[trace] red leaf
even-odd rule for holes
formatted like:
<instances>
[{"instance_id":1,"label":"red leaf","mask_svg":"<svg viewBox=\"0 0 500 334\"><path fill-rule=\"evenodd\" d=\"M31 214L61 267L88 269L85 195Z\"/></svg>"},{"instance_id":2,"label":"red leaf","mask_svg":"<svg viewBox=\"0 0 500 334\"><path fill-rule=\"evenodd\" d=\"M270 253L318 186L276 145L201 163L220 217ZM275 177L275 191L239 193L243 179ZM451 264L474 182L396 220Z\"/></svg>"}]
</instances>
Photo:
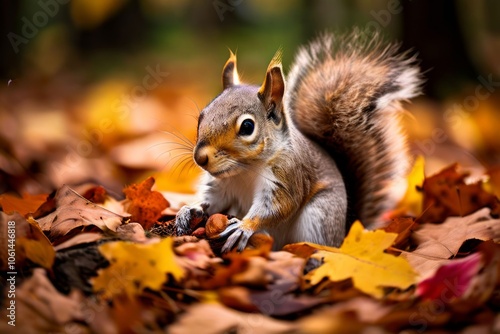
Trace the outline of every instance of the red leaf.
<instances>
[{"instance_id":1,"label":"red leaf","mask_svg":"<svg viewBox=\"0 0 500 334\"><path fill-rule=\"evenodd\" d=\"M448 264L441 266L437 271L434 276L422 281L417 288L416 294L424 299L433 300L440 300L449 301L452 299L461 297L466 292L469 287L473 277L477 274L480 268L482 257L480 253L475 253L467 257L459 260L455 260Z\"/></svg>"}]
</instances>

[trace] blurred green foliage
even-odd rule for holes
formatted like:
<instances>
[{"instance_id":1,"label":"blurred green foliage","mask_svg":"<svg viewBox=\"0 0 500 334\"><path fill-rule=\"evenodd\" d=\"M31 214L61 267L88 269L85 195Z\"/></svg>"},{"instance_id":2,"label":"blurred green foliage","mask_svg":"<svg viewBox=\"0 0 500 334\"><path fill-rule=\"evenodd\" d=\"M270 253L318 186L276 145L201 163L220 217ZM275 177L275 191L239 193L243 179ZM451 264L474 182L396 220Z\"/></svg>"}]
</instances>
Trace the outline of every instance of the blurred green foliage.
<instances>
[{"instance_id":1,"label":"blurred green foliage","mask_svg":"<svg viewBox=\"0 0 500 334\"><path fill-rule=\"evenodd\" d=\"M346 31L357 25L368 29L380 29L388 38L402 41L404 49L414 49L419 55L428 79L426 90L432 96L443 96L458 89L466 82L474 81L479 74L498 73L500 42L498 23L500 18L499 4L493 0L461 1L337 0L278 0L274 1L254 0L48 0L4 0L1 5L3 18L2 23L3 46L0 51L0 77L6 80L38 75L51 77L63 72L78 72L88 79L97 78L120 72L142 73L145 64L161 61L174 73L179 65L185 76L195 80L201 73L215 82L227 54L227 47L238 51L242 70L250 80L258 80L268 61L279 47L283 47L285 69L291 61L297 46L323 31ZM30 23L35 27L37 34L25 34Z\"/></svg>"}]
</instances>

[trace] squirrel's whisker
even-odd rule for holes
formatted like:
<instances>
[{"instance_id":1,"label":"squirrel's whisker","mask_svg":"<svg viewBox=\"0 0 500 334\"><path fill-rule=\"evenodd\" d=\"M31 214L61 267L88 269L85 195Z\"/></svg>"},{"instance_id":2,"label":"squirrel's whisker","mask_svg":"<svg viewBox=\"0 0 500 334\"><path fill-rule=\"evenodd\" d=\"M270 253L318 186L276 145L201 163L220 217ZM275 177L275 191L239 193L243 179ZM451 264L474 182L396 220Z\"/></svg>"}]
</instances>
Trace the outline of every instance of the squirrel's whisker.
<instances>
[{"instance_id":1,"label":"squirrel's whisker","mask_svg":"<svg viewBox=\"0 0 500 334\"><path fill-rule=\"evenodd\" d=\"M181 147L185 147L187 149L191 151L193 150L194 146L188 145L182 142L181 143L177 141L165 141L155 144L149 146L146 150L150 150L157 147L167 145L172 145L170 146L176 145Z\"/></svg>"},{"instance_id":2,"label":"squirrel's whisker","mask_svg":"<svg viewBox=\"0 0 500 334\"><path fill-rule=\"evenodd\" d=\"M162 133L173 136L192 148L194 148L195 144L194 142L193 142L188 138L181 132L176 129L175 127L171 126L174 130L175 131L166 131L168 130L161 131Z\"/></svg>"},{"instance_id":3,"label":"squirrel's whisker","mask_svg":"<svg viewBox=\"0 0 500 334\"><path fill-rule=\"evenodd\" d=\"M192 152L190 151L186 151L185 149L181 148L176 148L178 149L173 149L165 151L157 155L157 156L155 159L155 161L157 161L165 155L168 154L169 156L169 160L165 166L167 166L171 161L183 156L187 156L191 157L192 156ZM170 154L174 151L178 151L180 150L185 152L181 152L174 155Z\"/></svg>"},{"instance_id":4,"label":"squirrel's whisker","mask_svg":"<svg viewBox=\"0 0 500 334\"><path fill-rule=\"evenodd\" d=\"M191 157L185 157L179 160L178 159L178 163L176 163L175 167L173 166L172 165L173 169L171 171L172 175L175 175L176 171L180 168L179 167L191 161ZM181 170L182 172L182 167ZM179 176L180 178L180 173Z\"/></svg>"},{"instance_id":5,"label":"squirrel's whisker","mask_svg":"<svg viewBox=\"0 0 500 334\"><path fill-rule=\"evenodd\" d=\"M166 168L170 165L171 167L169 168L174 168L175 165L179 163L180 160L189 159L193 158L191 153L183 152L184 153L179 153L175 155L170 157L166 163L162 166L162 170ZM156 159L156 161L158 161L162 155L163 155L170 152L163 152L163 153L159 155Z\"/></svg>"}]
</instances>

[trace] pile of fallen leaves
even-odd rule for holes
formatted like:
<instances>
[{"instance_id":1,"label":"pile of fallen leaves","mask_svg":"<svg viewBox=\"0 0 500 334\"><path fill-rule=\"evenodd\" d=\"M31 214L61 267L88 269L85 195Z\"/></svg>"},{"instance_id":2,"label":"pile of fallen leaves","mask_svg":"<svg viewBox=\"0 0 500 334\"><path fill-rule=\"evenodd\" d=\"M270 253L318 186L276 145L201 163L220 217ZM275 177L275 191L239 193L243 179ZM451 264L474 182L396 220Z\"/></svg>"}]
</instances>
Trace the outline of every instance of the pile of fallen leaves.
<instances>
[{"instance_id":1,"label":"pile of fallen leaves","mask_svg":"<svg viewBox=\"0 0 500 334\"><path fill-rule=\"evenodd\" d=\"M304 243L288 245L281 251L271 252L270 239L258 234L253 237L252 249L220 255L221 241L214 238L226 224L227 217L217 214L192 226L193 234L186 236L176 236L173 220L176 211L185 200L174 194L163 194L153 190L154 179L150 178L141 183L124 188L124 199L114 198L100 185L63 186L51 195L0 195L0 264L3 280L15 278L14 285L8 284L3 294L1 332L36 333L40 332L83 333L148 333L157 332L184 333L269 333L302 332L313 333L374 331L378 333L402 331L417 332L436 329L442 332L455 332L460 330L489 332L500 331L500 229L500 169L488 171L484 179L473 183L454 165L433 176L424 178L423 160L418 160L408 180L409 187L399 206L387 216L390 222L386 228L368 232L358 221L354 224L340 248ZM14 318L8 309L13 300L15 307ZM15 328L8 323L14 319Z\"/></svg>"}]
</instances>

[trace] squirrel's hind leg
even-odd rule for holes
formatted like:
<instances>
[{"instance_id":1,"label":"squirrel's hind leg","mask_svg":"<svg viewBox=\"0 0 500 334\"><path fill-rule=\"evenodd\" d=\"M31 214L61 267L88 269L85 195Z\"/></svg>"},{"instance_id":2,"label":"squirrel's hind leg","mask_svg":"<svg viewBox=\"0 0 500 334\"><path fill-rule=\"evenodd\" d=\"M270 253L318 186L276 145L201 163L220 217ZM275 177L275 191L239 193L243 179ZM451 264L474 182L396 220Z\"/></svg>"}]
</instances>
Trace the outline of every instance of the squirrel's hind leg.
<instances>
[{"instance_id":1,"label":"squirrel's hind leg","mask_svg":"<svg viewBox=\"0 0 500 334\"><path fill-rule=\"evenodd\" d=\"M340 246L346 234L345 225L347 210L347 203L344 189L338 188L326 188L315 194L300 213L298 218L290 231L289 238L285 243L304 242L311 242L324 245L333 246ZM280 248L284 245L274 245ZM337 199L332 201L333 197Z\"/></svg>"}]
</instances>

